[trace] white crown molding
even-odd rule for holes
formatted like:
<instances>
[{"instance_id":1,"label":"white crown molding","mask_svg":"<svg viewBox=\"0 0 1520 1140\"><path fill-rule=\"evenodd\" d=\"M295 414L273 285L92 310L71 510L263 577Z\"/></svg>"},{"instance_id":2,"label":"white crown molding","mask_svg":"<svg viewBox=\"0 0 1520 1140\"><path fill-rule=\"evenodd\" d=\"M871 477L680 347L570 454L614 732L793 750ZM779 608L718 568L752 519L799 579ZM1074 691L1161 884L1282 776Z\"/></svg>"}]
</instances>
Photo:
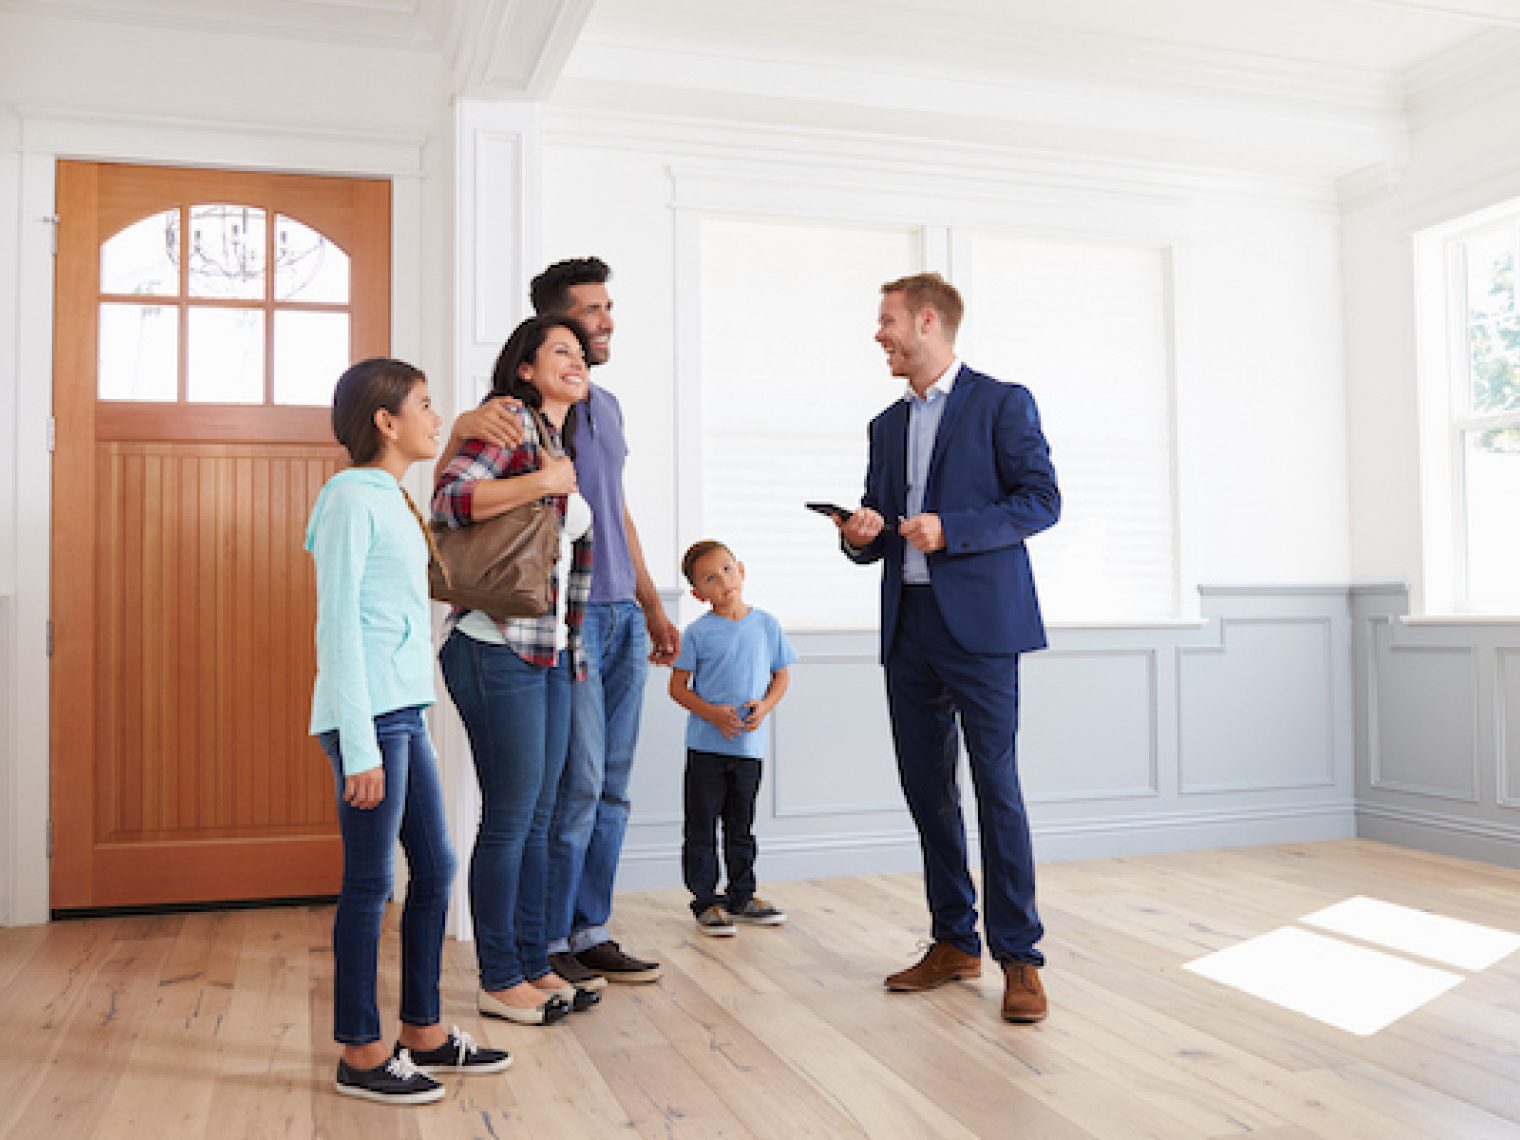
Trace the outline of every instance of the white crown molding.
<instances>
[{"instance_id":1,"label":"white crown molding","mask_svg":"<svg viewBox=\"0 0 1520 1140\"><path fill-rule=\"evenodd\" d=\"M173 163L401 178L421 178L424 137L397 132L331 130L280 123L254 123L144 115L76 108L22 104L15 109L21 125L18 149L24 153L40 153L86 159Z\"/></svg>"},{"instance_id":2,"label":"white crown molding","mask_svg":"<svg viewBox=\"0 0 1520 1140\"><path fill-rule=\"evenodd\" d=\"M452 64L456 95L463 97L489 97L542 100L552 91L594 5L595 0L540 0L532 5L509 0L462 0L443 4L446 24L439 37Z\"/></svg>"},{"instance_id":3,"label":"white crown molding","mask_svg":"<svg viewBox=\"0 0 1520 1140\"><path fill-rule=\"evenodd\" d=\"M1333 214L1338 207L1333 184L1327 179L1273 175L1237 174L1182 164L1149 163L1066 153L943 141L905 154L902 138L893 135L819 128L805 129L750 122L736 123L698 118L582 110L549 105L544 109L544 143L661 154L672 161L673 169L692 178L805 181L815 185L848 182L862 172L906 178L928 178L943 186L937 171L953 167L972 194L995 192L1017 183L1046 189L1091 191L1173 202L1184 196L1202 196Z\"/></svg>"},{"instance_id":4,"label":"white crown molding","mask_svg":"<svg viewBox=\"0 0 1520 1140\"><path fill-rule=\"evenodd\" d=\"M753 121L790 121L849 128L879 119L898 134L964 138L1042 147L1156 157L1181 163L1330 176L1388 158L1403 147L1404 121L1395 98L1380 99L1376 105L1270 97L1238 91L1041 73L1034 70L894 66L887 60L770 55L736 46L719 54L684 45L599 42L589 31L566 64L563 102L611 110L634 109L681 115L700 104L703 115Z\"/></svg>"},{"instance_id":5,"label":"white crown molding","mask_svg":"<svg viewBox=\"0 0 1520 1140\"><path fill-rule=\"evenodd\" d=\"M925 77L1039 79L1048 83L1184 89L1391 112L1401 107L1401 76L1388 71L1094 32L1082 32L1025 24L1010 30L949 12L926 22L920 13L882 11L873 18L870 34L775 26L743 37L670 23L644 23L602 17L587 25L580 46L604 64L623 51L641 77L678 75L666 69L701 60L715 61L725 68L756 64L771 68L811 67L900 80ZM650 68L651 56L667 56L669 64Z\"/></svg>"},{"instance_id":6,"label":"white crown molding","mask_svg":"<svg viewBox=\"0 0 1520 1140\"><path fill-rule=\"evenodd\" d=\"M1455 113L1469 109L1484 98L1520 87L1520 30L1494 28L1484 32L1411 69L1405 76L1405 102L1411 129L1418 129Z\"/></svg>"},{"instance_id":7,"label":"white crown molding","mask_svg":"<svg viewBox=\"0 0 1520 1140\"><path fill-rule=\"evenodd\" d=\"M1374 164L1342 177L1336 181L1336 191L1340 210L1344 213L1359 210L1390 198L1396 193L1402 181L1405 170L1405 166L1386 162Z\"/></svg>"}]
</instances>

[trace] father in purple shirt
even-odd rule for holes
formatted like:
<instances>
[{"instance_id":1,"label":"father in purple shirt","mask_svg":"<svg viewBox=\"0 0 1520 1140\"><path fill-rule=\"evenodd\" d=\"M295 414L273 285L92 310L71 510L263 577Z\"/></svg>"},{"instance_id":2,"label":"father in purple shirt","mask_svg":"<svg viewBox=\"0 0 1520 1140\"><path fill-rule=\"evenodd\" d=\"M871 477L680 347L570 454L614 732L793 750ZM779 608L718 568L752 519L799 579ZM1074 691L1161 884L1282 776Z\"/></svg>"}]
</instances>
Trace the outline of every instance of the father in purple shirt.
<instances>
[{"instance_id":1,"label":"father in purple shirt","mask_svg":"<svg viewBox=\"0 0 1520 1140\"><path fill-rule=\"evenodd\" d=\"M668 619L644 560L638 532L624 498L623 471L628 451L620 405L612 393L592 382L586 402L577 406L575 466L578 488L593 513L594 553L592 588L582 631L588 662L587 681L573 686L570 746L550 833L547 923L551 966L557 974L581 988L600 988L605 982L652 982L660 977L660 964L625 953L608 932L614 884L629 812L628 789L640 722L648 663L669 665L679 652L679 629ZM593 257L556 262L531 281L530 296L536 313L576 319L589 336L591 365L607 363L614 324L607 282L612 272L603 260ZM492 401L456 420L444 460L471 436L511 443L516 421Z\"/></svg>"}]
</instances>

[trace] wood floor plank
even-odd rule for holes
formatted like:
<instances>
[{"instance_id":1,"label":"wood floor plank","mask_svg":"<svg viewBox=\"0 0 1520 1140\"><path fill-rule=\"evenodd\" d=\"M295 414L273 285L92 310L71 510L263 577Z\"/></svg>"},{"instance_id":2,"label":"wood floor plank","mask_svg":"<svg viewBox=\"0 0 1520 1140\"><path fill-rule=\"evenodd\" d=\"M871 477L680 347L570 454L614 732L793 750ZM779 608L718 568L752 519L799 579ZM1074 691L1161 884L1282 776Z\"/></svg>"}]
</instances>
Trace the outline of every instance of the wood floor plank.
<instances>
[{"instance_id":1,"label":"wood floor plank","mask_svg":"<svg viewBox=\"0 0 1520 1140\"><path fill-rule=\"evenodd\" d=\"M156 975L152 1004L125 1064L135 1079L119 1083L95 1135L105 1140L130 1140L157 1132L167 1136L190 1136L206 1132L211 1126L211 1108L216 1082L221 1033L231 1001L238 955L241 949L241 932L228 913L185 915Z\"/></svg>"},{"instance_id":2,"label":"wood floor plank","mask_svg":"<svg viewBox=\"0 0 1520 1140\"><path fill-rule=\"evenodd\" d=\"M105 947L97 969L90 973L60 1030L65 1043L14 1125L18 1135L91 1136L101 1127L110 1100L127 1076L126 1063L136 1039L149 1026L159 968L179 931L177 917L156 917L116 925L114 939Z\"/></svg>"},{"instance_id":3,"label":"wood floor plank","mask_svg":"<svg viewBox=\"0 0 1520 1140\"><path fill-rule=\"evenodd\" d=\"M655 986L609 986L601 1006L554 1027L522 1027L482 1018L475 1009L477 974L472 945L445 944L442 1020L514 1054L507 1074L449 1078L440 1104L406 1111L335 1095L330 906L66 922L0 933L0 1132L18 1140L165 1140L213 1135L371 1140L643 1136L826 1137L1037 1137L1041 1140L1224 1137L1327 1140L1481 1140L1520 1135L1520 953L1481 970L1445 967L1463 978L1453 990L1363 1038L1184 970L1187 961L1282 927L1300 927L1311 912L1357 894L1513 932L1520 873L1359 840L1042 865L1040 883L1052 1018L1039 1026L1008 1026L997 1017L1002 977L989 958L982 978L918 995L885 994L882 976L914 960L929 923L919 876L887 875L764 885L792 921L719 940L697 934L681 890L620 894L614 926L630 951L662 959L667 973ZM381 948L379 990L385 1035L394 1035L399 977L398 911L389 909Z\"/></svg>"}]
</instances>

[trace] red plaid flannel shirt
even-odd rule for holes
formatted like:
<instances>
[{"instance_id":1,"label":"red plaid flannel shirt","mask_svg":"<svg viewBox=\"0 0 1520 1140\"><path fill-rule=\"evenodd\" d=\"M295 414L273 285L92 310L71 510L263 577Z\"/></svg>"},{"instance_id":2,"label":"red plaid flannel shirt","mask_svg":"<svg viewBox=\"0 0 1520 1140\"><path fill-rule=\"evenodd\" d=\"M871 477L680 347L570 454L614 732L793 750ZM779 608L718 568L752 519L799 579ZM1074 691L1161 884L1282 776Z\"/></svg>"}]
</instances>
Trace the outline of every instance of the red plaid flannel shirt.
<instances>
[{"instance_id":1,"label":"red plaid flannel shirt","mask_svg":"<svg viewBox=\"0 0 1520 1140\"><path fill-rule=\"evenodd\" d=\"M472 523L474 485L484 479L517 477L540 469L543 447L536 418L523 408L524 437L511 453L482 440L468 439L446 466L437 483L431 504L434 517L455 529ZM586 659L580 635L592 577L592 533L589 529L583 537L575 541L568 575L565 613L572 674L577 681L586 679ZM558 580L551 570L551 588L554 605L544 616L495 621L509 647L528 663L548 668L556 663L556 611L558 607ZM563 526L567 506L567 496L550 496ZM549 453L563 454L558 435L550 424ZM465 611L455 608L449 619L452 626Z\"/></svg>"}]
</instances>

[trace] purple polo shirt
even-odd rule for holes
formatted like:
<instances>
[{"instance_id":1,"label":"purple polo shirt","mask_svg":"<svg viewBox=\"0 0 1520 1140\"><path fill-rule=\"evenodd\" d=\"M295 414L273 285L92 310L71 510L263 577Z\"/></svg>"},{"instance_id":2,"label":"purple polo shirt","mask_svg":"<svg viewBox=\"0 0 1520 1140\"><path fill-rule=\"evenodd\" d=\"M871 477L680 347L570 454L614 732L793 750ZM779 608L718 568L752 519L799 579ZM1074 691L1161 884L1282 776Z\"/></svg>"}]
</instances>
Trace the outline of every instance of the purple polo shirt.
<instances>
[{"instance_id":1,"label":"purple polo shirt","mask_svg":"<svg viewBox=\"0 0 1520 1140\"><path fill-rule=\"evenodd\" d=\"M577 408L578 420L574 437L576 472L579 492L590 506L593 518L593 572L589 603L598 604L635 600L636 581L624 524L623 470L628 452L621 409L614 395L592 382L586 404Z\"/></svg>"}]
</instances>

